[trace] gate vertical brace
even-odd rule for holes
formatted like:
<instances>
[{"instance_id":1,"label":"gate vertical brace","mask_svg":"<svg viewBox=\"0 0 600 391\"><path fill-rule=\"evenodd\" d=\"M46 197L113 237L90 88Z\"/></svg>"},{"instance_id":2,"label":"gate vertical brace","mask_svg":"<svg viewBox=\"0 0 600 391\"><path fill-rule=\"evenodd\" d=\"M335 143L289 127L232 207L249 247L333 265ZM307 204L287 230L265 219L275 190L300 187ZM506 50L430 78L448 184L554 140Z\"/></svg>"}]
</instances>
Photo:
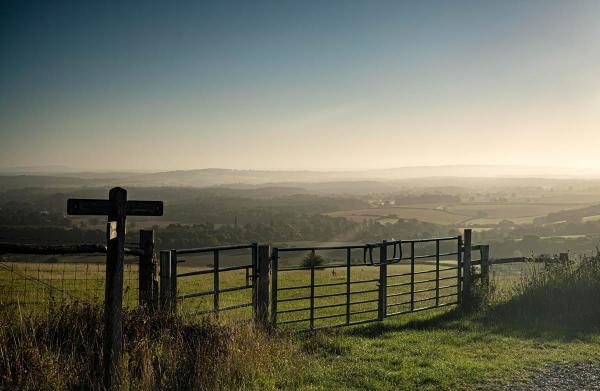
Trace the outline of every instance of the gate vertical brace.
<instances>
[{"instance_id":1,"label":"gate vertical brace","mask_svg":"<svg viewBox=\"0 0 600 391\"><path fill-rule=\"evenodd\" d=\"M271 255L271 281L272 285L271 290L271 319L272 327L276 327L277 321L277 294L278 280L277 282L278 274L278 249L274 248Z\"/></svg>"},{"instance_id":2,"label":"gate vertical brace","mask_svg":"<svg viewBox=\"0 0 600 391\"><path fill-rule=\"evenodd\" d=\"M351 249L348 247L346 257L346 324L349 325L350 323L350 318L351 286Z\"/></svg>"},{"instance_id":3,"label":"gate vertical brace","mask_svg":"<svg viewBox=\"0 0 600 391\"><path fill-rule=\"evenodd\" d=\"M415 289L415 242L411 240L411 258L410 281L410 311L414 311Z\"/></svg>"},{"instance_id":4,"label":"gate vertical brace","mask_svg":"<svg viewBox=\"0 0 600 391\"><path fill-rule=\"evenodd\" d=\"M266 328L268 321L269 297L269 267L270 245L260 245L257 250L258 254L258 258L257 273L258 279L256 287L257 296L256 299L256 307L255 318L258 324Z\"/></svg>"},{"instance_id":5,"label":"gate vertical brace","mask_svg":"<svg viewBox=\"0 0 600 391\"><path fill-rule=\"evenodd\" d=\"M471 265L472 229L464 229L464 241L463 246L464 250L463 257L463 296L462 303L464 306L468 306L471 304L472 294L472 286Z\"/></svg>"},{"instance_id":6,"label":"gate vertical brace","mask_svg":"<svg viewBox=\"0 0 600 391\"><path fill-rule=\"evenodd\" d=\"M159 293L160 297L160 307L162 311L166 311L170 310L171 302L171 252L168 250L161 250L160 253L160 289Z\"/></svg>"},{"instance_id":7,"label":"gate vertical brace","mask_svg":"<svg viewBox=\"0 0 600 391\"><path fill-rule=\"evenodd\" d=\"M386 317L387 303L387 242L385 239L380 245L380 257L379 284L378 317L379 320L383 320Z\"/></svg>"},{"instance_id":8,"label":"gate vertical brace","mask_svg":"<svg viewBox=\"0 0 600 391\"><path fill-rule=\"evenodd\" d=\"M313 249L311 253L310 272L310 330L314 329L314 310L315 282L315 250Z\"/></svg>"},{"instance_id":9,"label":"gate vertical brace","mask_svg":"<svg viewBox=\"0 0 600 391\"><path fill-rule=\"evenodd\" d=\"M171 302L170 304L172 312L176 312L177 308L177 271L178 259L176 250L171 250L170 261L171 261L170 276L170 281L171 285L170 292L170 298Z\"/></svg>"}]
</instances>

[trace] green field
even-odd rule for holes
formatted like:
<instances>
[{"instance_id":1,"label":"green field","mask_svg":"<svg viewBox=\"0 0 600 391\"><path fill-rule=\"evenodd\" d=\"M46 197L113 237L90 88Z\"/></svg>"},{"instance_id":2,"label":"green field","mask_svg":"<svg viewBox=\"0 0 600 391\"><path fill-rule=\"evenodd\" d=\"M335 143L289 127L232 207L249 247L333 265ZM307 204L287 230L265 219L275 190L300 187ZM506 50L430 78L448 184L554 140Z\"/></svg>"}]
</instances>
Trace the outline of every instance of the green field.
<instances>
[{"instance_id":1,"label":"green field","mask_svg":"<svg viewBox=\"0 0 600 391\"><path fill-rule=\"evenodd\" d=\"M366 209L349 210L327 213L327 215L334 217L342 217L354 221L374 220L383 223L394 223L394 219L415 219L426 222L444 225L495 225L504 220L509 220L517 224L524 224L531 223L534 218L544 216L550 213L565 210L581 208L590 204L570 202L548 202L544 200L537 202L466 202L455 204L430 204L378 207Z\"/></svg>"},{"instance_id":2,"label":"green field","mask_svg":"<svg viewBox=\"0 0 600 391\"><path fill-rule=\"evenodd\" d=\"M51 263L2 261L0 265L0 305L17 305L26 310L43 308L49 301L62 302L71 302L75 301L88 302L98 302L104 300L105 276L105 267L104 263L64 262ZM132 307L138 304L138 265L127 263L124 269L124 285L123 298L125 306Z\"/></svg>"}]
</instances>

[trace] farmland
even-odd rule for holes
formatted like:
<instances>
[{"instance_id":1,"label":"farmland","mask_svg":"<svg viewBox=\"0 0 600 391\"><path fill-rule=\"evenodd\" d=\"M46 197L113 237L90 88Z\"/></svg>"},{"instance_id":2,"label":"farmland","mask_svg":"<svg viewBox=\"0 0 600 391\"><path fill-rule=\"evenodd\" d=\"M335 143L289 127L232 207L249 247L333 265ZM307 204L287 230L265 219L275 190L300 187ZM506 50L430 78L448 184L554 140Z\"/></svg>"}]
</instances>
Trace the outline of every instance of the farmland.
<instances>
[{"instance_id":1,"label":"farmland","mask_svg":"<svg viewBox=\"0 0 600 391\"><path fill-rule=\"evenodd\" d=\"M414 219L431 223L443 225L484 225L493 226L504 220L509 220L517 224L532 223L534 218L544 216L550 213L572 209L576 209L589 205L577 203L519 203L505 202L501 203L493 202L465 202L456 204L428 204L405 206L398 206L376 207L365 209L349 210L326 213L332 217L342 217L354 221L374 220L384 223L392 222L396 219Z\"/></svg>"}]
</instances>

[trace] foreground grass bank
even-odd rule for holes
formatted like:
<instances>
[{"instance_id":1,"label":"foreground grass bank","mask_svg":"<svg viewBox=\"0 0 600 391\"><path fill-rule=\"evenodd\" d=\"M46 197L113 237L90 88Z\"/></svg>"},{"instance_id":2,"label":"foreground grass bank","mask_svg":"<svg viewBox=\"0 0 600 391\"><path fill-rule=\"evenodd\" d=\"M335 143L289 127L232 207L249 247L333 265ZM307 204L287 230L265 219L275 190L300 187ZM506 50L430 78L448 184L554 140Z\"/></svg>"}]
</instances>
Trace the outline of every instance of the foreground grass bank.
<instances>
[{"instance_id":1,"label":"foreground grass bank","mask_svg":"<svg viewBox=\"0 0 600 391\"><path fill-rule=\"evenodd\" d=\"M545 364L600 360L600 264L592 259L577 264L551 265L522 279L505 294L469 313L453 308L389 318L383 322L311 333L267 332L254 328L251 323L230 325L211 320L194 321L171 315L148 316L139 310L127 310L125 318L124 363L124 389L239 390L298 389L302 390L491 389L524 381ZM102 319L100 308L78 305L51 307L47 312L24 316L17 310L0 311L0 389L101 389Z\"/></svg>"},{"instance_id":2,"label":"foreground grass bank","mask_svg":"<svg viewBox=\"0 0 600 391\"><path fill-rule=\"evenodd\" d=\"M600 330L570 333L562 331L550 332L543 329L538 330L513 328L508 325L494 325L475 316L468 317L452 311L414 315L367 326L316 334L303 342L304 349L311 356L310 365L303 370L299 376L283 383L283 388L300 389L369 389L379 390L402 389L465 389L494 388L503 384L519 382L527 379L535 370L550 362L576 362L590 360L600 360Z\"/></svg>"},{"instance_id":3,"label":"foreground grass bank","mask_svg":"<svg viewBox=\"0 0 600 391\"><path fill-rule=\"evenodd\" d=\"M510 286L492 293L480 308L468 313L455 309L415 314L365 326L316 334L303 341L304 351L311 355L310 364L299 377L282 388L317 389L373 389L377 390L404 389L492 389L525 381L546 364L600 360L600 257L574 262L546 265L542 268L533 268Z\"/></svg>"}]
</instances>

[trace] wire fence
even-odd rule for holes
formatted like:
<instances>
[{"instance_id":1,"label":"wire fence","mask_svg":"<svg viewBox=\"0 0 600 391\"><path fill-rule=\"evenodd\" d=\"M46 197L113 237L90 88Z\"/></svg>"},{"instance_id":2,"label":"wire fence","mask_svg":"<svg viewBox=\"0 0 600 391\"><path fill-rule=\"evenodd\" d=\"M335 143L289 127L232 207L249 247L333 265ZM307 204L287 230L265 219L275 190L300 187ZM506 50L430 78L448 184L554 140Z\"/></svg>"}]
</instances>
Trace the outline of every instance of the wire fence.
<instances>
[{"instance_id":1,"label":"wire fence","mask_svg":"<svg viewBox=\"0 0 600 391\"><path fill-rule=\"evenodd\" d=\"M35 309L47 305L51 302L62 304L71 302L100 303L104 301L106 266L102 258L96 259L92 257L86 261L65 259L58 259L53 257L45 261L36 261L4 260L0 261L0 307L19 306L26 309ZM131 307L137 305L139 293L138 274L138 262L137 257L127 257L125 265L123 287L123 296L124 306Z\"/></svg>"}]
</instances>

